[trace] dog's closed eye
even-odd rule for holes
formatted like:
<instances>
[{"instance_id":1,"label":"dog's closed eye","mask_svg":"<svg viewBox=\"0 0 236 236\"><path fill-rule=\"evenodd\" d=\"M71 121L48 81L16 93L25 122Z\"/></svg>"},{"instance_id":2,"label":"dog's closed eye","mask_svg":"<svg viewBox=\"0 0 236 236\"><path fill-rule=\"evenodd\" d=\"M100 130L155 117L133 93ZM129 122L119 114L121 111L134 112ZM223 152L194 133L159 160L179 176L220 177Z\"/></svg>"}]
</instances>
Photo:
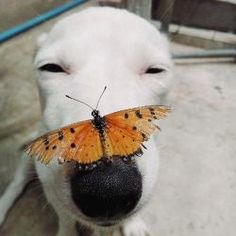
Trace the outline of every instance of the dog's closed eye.
<instances>
[{"instance_id":1,"label":"dog's closed eye","mask_svg":"<svg viewBox=\"0 0 236 236\"><path fill-rule=\"evenodd\" d=\"M147 68L148 69L144 72L147 74L157 74L165 71L165 69L157 67L151 67Z\"/></svg>"},{"instance_id":2,"label":"dog's closed eye","mask_svg":"<svg viewBox=\"0 0 236 236\"><path fill-rule=\"evenodd\" d=\"M47 63L49 64L46 64L38 68L40 71L46 71L56 73L64 73L66 72L60 65L52 63Z\"/></svg>"}]
</instances>

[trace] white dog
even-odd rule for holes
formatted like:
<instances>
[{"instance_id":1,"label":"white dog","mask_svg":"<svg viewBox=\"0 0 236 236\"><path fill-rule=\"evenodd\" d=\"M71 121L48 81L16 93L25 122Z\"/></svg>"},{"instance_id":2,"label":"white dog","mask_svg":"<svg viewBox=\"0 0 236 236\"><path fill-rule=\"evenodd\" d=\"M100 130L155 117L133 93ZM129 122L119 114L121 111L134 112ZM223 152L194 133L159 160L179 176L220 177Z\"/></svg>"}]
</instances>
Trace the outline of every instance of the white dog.
<instances>
[{"instance_id":1,"label":"white dog","mask_svg":"<svg viewBox=\"0 0 236 236\"><path fill-rule=\"evenodd\" d=\"M38 132L41 134L68 124L90 118L90 111L86 106L75 102L65 97L65 93L84 101L94 107L105 85L108 88L102 99L99 109L102 115L119 110L144 105L159 104L161 96L166 92L169 83L171 63L166 40L156 29L145 20L125 10L120 10L106 7L102 8L94 7L68 17L57 23L49 33L39 38L39 48L35 60L35 64L38 74L37 79L40 95L43 115L42 120L42 129ZM28 170L35 168L49 203L53 206L59 218L58 236L71 236L78 235L75 226L77 222L90 228L97 234L121 227L125 236L147 235L147 229L140 216L141 209L148 201L154 189L158 166L158 150L153 137L145 144L147 148L142 157L137 157L134 163L129 165L117 158L109 168L104 165L86 174L81 174L75 170L67 171L65 165L59 164L57 160L53 160L46 166L38 162L34 164L24 157L14 179L0 200L0 224L4 221L7 212L26 184L29 180Z\"/></svg>"}]
</instances>

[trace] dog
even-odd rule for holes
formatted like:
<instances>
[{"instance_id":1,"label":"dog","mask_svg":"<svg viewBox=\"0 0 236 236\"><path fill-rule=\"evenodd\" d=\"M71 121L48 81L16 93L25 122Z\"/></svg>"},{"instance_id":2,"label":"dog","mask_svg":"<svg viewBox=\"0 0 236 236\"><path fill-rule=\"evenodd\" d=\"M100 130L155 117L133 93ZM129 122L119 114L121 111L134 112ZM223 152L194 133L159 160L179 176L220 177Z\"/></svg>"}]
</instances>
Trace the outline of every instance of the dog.
<instances>
[{"instance_id":1,"label":"dog","mask_svg":"<svg viewBox=\"0 0 236 236\"><path fill-rule=\"evenodd\" d=\"M94 107L103 88L107 85L107 90L102 98L99 108L101 114L107 114L118 110L153 104L160 104L168 91L171 80L171 61L167 40L157 29L144 19L125 10L106 7L93 7L71 15L59 21L49 32L42 35L38 41L38 48L35 59L35 66L42 110L42 120L38 135L53 130L71 123L90 118L90 112L88 108L65 97L66 93ZM58 215L59 225L57 236L78 235L76 227L77 222L92 230L94 235L104 232L117 231L121 226L124 236L138 235L143 236L148 234L148 229L140 216L143 208L148 202L153 193L159 164L158 159L158 148L154 137L144 144L147 148L142 156L137 158L129 165L119 158L113 160L110 166L102 165L89 172L83 174L67 165L59 164L57 160L53 160L47 165L31 161L23 155L21 163L16 172L14 179L0 199L0 223L3 223L7 213L30 179L29 173L35 170L42 185L48 201Z\"/></svg>"}]
</instances>

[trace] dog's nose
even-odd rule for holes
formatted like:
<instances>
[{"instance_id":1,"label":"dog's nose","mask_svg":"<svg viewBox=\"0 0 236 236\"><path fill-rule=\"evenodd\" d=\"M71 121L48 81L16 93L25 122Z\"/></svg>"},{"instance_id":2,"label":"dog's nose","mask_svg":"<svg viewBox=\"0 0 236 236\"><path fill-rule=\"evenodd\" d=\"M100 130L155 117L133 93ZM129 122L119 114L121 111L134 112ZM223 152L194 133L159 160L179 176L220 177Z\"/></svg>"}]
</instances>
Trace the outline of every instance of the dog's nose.
<instances>
[{"instance_id":1,"label":"dog's nose","mask_svg":"<svg viewBox=\"0 0 236 236\"><path fill-rule=\"evenodd\" d=\"M131 212L137 204L141 196L142 190L142 177L135 162L125 162L120 158L116 157L110 164L102 163L92 171L86 172L77 171L75 175L71 179L71 185L72 197L79 210L88 217L103 221L113 219L118 219Z\"/></svg>"}]
</instances>

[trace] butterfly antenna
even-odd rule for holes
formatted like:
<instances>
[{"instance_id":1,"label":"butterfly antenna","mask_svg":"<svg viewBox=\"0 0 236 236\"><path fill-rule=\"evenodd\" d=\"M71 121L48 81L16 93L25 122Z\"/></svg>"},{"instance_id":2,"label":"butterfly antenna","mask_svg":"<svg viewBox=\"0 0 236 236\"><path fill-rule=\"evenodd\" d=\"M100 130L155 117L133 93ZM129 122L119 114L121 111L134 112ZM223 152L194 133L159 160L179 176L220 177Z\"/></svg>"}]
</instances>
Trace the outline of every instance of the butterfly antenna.
<instances>
[{"instance_id":1,"label":"butterfly antenna","mask_svg":"<svg viewBox=\"0 0 236 236\"><path fill-rule=\"evenodd\" d=\"M102 93L101 94L96 105L95 111L96 109L97 111L98 106L103 95L107 87L108 86L105 86Z\"/></svg>"},{"instance_id":2,"label":"butterfly antenna","mask_svg":"<svg viewBox=\"0 0 236 236\"><path fill-rule=\"evenodd\" d=\"M68 95L65 95L66 97L73 100L83 104L90 108L90 109L94 110L94 108L88 104L80 100L73 98Z\"/></svg>"}]
</instances>

